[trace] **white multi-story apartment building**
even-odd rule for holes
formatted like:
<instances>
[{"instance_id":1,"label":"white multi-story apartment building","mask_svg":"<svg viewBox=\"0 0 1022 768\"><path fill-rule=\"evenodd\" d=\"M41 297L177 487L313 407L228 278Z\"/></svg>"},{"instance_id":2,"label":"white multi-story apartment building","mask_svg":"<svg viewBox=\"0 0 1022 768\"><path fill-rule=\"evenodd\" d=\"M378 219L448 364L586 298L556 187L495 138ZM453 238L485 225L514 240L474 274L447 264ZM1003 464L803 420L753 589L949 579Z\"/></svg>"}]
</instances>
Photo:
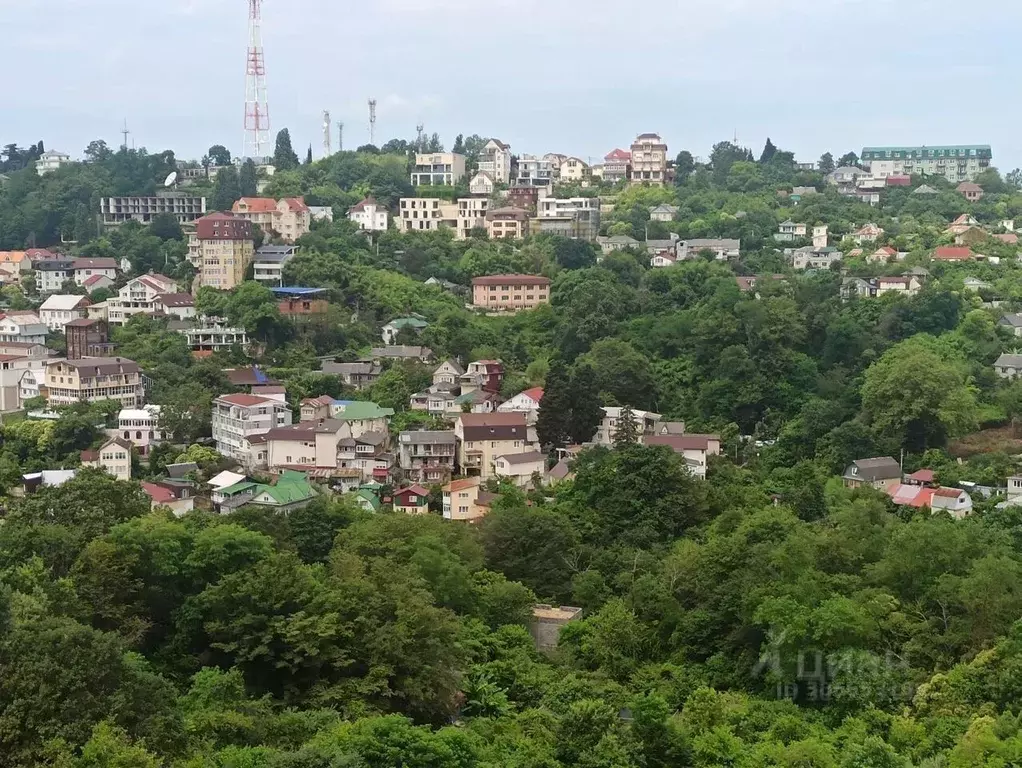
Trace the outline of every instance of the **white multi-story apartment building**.
<instances>
[{"instance_id":1,"label":"white multi-story apartment building","mask_svg":"<svg viewBox=\"0 0 1022 768\"><path fill-rule=\"evenodd\" d=\"M386 207L381 204L373 197L369 196L348 210L348 219L356 223L361 230L373 232L378 231L387 231L389 224L389 213Z\"/></svg>"},{"instance_id":2,"label":"white multi-story apartment building","mask_svg":"<svg viewBox=\"0 0 1022 768\"><path fill-rule=\"evenodd\" d=\"M285 265L297 252L299 246L287 245L266 245L257 250L253 259L253 279L270 287L281 287L283 283L282 271Z\"/></svg>"},{"instance_id":3,"label":"white multi-story apartment building","mask_svg":"<svg viewBox=\"0 0 1022 768\"><path fill-rule=\"evenodd\" d=\"M438 153L418 153L410 176L412 186L453 186L466 175L466 157L460 154L448 152Z\"/></svg>"},{"instance_id":4,"label":"white multi-story apartment building","mask_svg":"<svg viewBox=\"0 0 1022 768\"><path fill-rule=\"evenodd\" d=\"M596 197L556 198L549 197L538 200L538 215L541 232L544 220L561 220L568 225L563 233L565 236L592 241L599 235L601 220L601 199Z\"/></svg>"},{"instance_id":5,"label":"white multi-story apartment building","mask_svg":"<svg viewBox=\"0 0 1022 768\"><path fill-rule=\"evenodd\" d=\"M265 435L274 428L291 425L292 413L287 403L280 400L248 394L233 394L219 397L214 401L212 409L212 434L217 451L226 457L234 459L247 468L255 468L266 465L267 455Z\"/></svg>"},{"instance_id":6,"label":"white multi-story apartment building","mask_svg":"<svg viewBox=\"0 0 1022 768\"><path fill-rule=\"evenodd\" d=\"M184 329L178 332L187 337L189 348L194 352L217 352L230 350L233 346L238 346L243 349L248 346L247 334L244 328L230 327L214 323L207 326Z\"/></svg>"},{"instance_id":7,"label":"white multi-story apartment building","mask_svg":"<svg viewBox=\"0 0 1022 768\"><path fill-rule=\"evenodd\" d=\"M614 444L616 436L621 424L622 407L603 407L604 417L598 429L591 442L600 445L609 446ZM633 410L638 442L642 442L644 436L655 434L657 426L662 420L662 416L656 413L639 410Z\"/></svg>"},{"instance_id":8,"label":"white multi-story apartment building","mask_svg":"<svg viewBox=\"0 0 1022 768\"><path fill-rule=\"evenodd\" d=\"M38 175L42 176L50 172L58 170L61 166L71 161L70 155L62 152L50 150L43 153L35 164L36 170Z\"/></svg>"},{"instance_id":9,"label":"white multi-story apartment building","mask_svg":"<svg viewBox=\"0 0 1022 768\"><path fill-rule=\"evenodd\" d=\"M107 299L107 320L112 325L122 325L134 314L147 314L152 315L156 313L155 300L159 295L177 293L177 285L174 279L159 274L147 274L130 280L118 293L118 296Z\"/></svg>"},{"instance_id":10,"label":"white multi-story apartment building","mask_svg":"<svg viewBox=\"0 0 1022 768\"><path fill-rule=\"evenodd\" d=\"M400 214L399 227L401 231L430 231L445 227L456 229L458 225L458 205L454 203L449 203L438 198L401 198L399 202L399 210Z\"/></svg>"},{"instance_id":11,"label":"white multi-story apartment building","mask_svg":"<svg viewBox=\"0 0 1022 768\"><path fill-rule=\"evenodd\" d=\"M861 161L874 179L885 179L890 176L930 175L943 176L951 183L970 182L992 165L992 151L990 145L956 145L952 146L881 147L866 147L862 150Z\"/></svg>"},{"instance_id":12,"label":"white multi-story apartment building","mask_svg":"<svg viewBox=\"0 0 1022 768\"><path fill-rule=\"evenodd\" d=\"M53 332L63 332L65 324L73 320L86 318L86 309L91 303L87 297L78 295L67 295L53 294L48 297L40 307L39 312L40 320Z\"/></svg>"},{"instance_id":13,"label":"white multi-story apartment building","mask_svg":"<svg viewBox=\"0 0 1022 768\"><path fill-rule=\"evenodd\" d=\"M462 240L467 239L473 229L486 229L486 214L490 206L490 199L482 197L462 198L458 199L457 238Z\"/></svg>"},{"instance_id":14,"label":"white multi-story apartment building","mask_svg":"<svg viewBox=\"0 0 1022 768\"><path fill-rule=\"evenodd\" d=\"M69 405L81 402L94 402L110 399L119 401L123 408L139 408L142 404L144 394L139 364L125 358L86 358L72 360L54 360L45 362L45 384L47 401L52 406Z\"/></svg>"},{"instance_id":15,"label":"white multi-story apartment building","mask_svg":"<svg viewBox=\"0 0 1022 768\"><path fill-rule=\"evenodd\" d=\"M0 412L8 412L21 410L25 400L39 395L38 383L43 381L45 360L40 358L34 358L12 354L0 354ZM27 390L27 396L23 396L22 391L23 383Z\"/></svg>"},{"instance_id":16,"label":"white multi-story apartment building","mask_svg":"<svg viewBox=\"0 0 1022 768\"><path fill-rule=\"evenodd\" d=\"M667 177L668 148L659 135L654 133L645 133L639 135L631 146L630 171L630 180L632 184L647 183L654 186L662 186L666 183Z\"/></svg>"},{"instance_id":17,"label":"white multi-story apartment building","mask_svg":"<svg viewBox=\"0 0 1022 768\"><path fill-rule=\"evenodd\" d=\"M101 215L104 226L116 226L132 220L147 225L157 216L168 214L172 216L181 224L193 222L206 214L206 198L174 194L137 197L110 197L101 199Z\"/></svg>"},{"instance_id":18,"label":"white multi-story apartment building","mask_svg":"<svg viewBox=\"0 0 1022 768\"><path fill-rule=\"evenodd\" d=\"M29 310L10 310L0 315L0 342L12 342L36 344L45 344L49 329L42 319L36 312Z\"/></svg>"},{"instance_id":19,"label":"white multi-story apartment building","mask_svg":"<svg viewBox=\"0 0 1022 768\"><path fill-rule=\"evenodd\" d=\"M38 292L44 294L56 293L60 291L65 282L69 280L74 280L75 276L74 260L57 258L44 258L32 262L32 266L36 279L36 287Z\"/></svg>"},{"instance_id":20,"label":"white multi-story apartment building","mask_svg":"<svg viewBox=\"0 0 1022 768\"><path fill-rule=\"evenodd\" d=\"M555 177L553 165L549 159L532 155L523 155L518 162L517 175L514 186L535 187L551 186Z\"/></svg>"},{"instance_id":21,"label":"white multi-story apartment building","mask_svg":"<svg viewBox=\"0 0 1022 768\"><path fill-rule=\"evenodd\" d=\"M512 162L511 146L497 139L490 139L480 153L478 161L478 170L489 174L493 181L499 184L508 184L511 178Z\"/></svg>"},{"instance_id":22,"label":"white multi-story apartment building","mask_svg":"<svg viewBox=\"0 0 1022 768\"><path fill-rule=\"evenodd\" d=\"M115 280L118 272L118 265L116 260L112 258L81 258L73 260L74 278L77 285L84 286L89 279L96 276L100 276Z\"/></svg>"}]
</instances>

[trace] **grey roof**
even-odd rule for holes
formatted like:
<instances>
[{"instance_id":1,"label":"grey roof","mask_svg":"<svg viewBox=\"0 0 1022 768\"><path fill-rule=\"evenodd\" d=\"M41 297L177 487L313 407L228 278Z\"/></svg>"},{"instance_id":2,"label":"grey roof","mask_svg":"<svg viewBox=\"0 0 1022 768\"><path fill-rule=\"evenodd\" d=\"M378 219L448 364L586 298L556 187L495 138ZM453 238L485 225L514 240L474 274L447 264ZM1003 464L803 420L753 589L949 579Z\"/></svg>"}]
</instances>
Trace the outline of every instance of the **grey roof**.
<instances>
[{"instance_id":1,"label":"grey roof","mask_svg":"<svg viewBox=\"0 0 1022 768\"><path fill-rule=\"evenodd\" d=\"M880 457L854 461L845 473L845 477L869 482L873 481L900 478L902 473L899 463L891 457Z\"/></svg>"},{"instance_id":2,"label":"grey roof","mask_svg":"<svg viewBox=\"0 0 1022 768\"><path fill-rule=\"evenodd\" d=\"M384 347L372 348L371 352L371 356L375 358L395 358L399 359L410 358L429 358L433 356L433 352L430 348L422 346L400 345L395 345Z\"/></svg>"},{"instance_id":3,"label":"grey roof","mask_svg":"<svg viewBox=\"0 0 1022 768\"><path fill-rule=\"evenodd\" d=\"M256 256L260 257L281 255L284 256L293 255L297 250L297 246L289 245L266 245L256 250Z\"/></svg>"},{"instance_id":4,"label":"grey roof","mask_svg":"<svg viewBox=\"0 0 1022 768\"><path fill-rule=\"evenodd\" d=\"M555 479L564 479L570 472L570 468L567 461L561 460L555 466L548 471L547 475Z\"/></svg>"},{"instance_id":5,"label":"grey roof","mask_svg":"<svg viewBox=\"0 0 1022 768\"><path fill-rule=\"evenodd\" d=\"M524 453L503 455L499 457L511 465L526 464L547 459L546 454L540 451L535 451Z\"/></svg>"},{"instance_id":6,"label":"grey roof","mask_svg":"<svg viewBox=\"0 0 1022 768\"><path fill-rule=\"evenodd\" d=\"M1016 328L1022 327L1022 314L1016 313L1014 314L1006 314L999 319L999 324Z\"/></svg>"},{"instance_id":7,"label":"grey roof","mask_svg":"<svg viewBox=\"0 0 1022 768\"><path fill-rule=\"evenodd\" d=\"M658 423L658 431L660 434L677 435L684 435L686 432L686 426L685 422L672 422L671 421Z\"/></svg>"},{"instance_id":8,"label":"grey roof","mask_svg":"<svg viewBox=\"0 0 1022 768\"><path fill-rule=\"evenodd\" d=\"M408 430L400 433L399 440L403 443L407 442L413 444L455 444L456 440L456 436L453 430L444 431L422 430ZM406 440L406 436L410 436L410 439Z\"/></svg>"},{"instance_id":9,"label":"grey roof","mask_svg":"<svg viewBox=\"0 0 1022 768\"><path fill-rule=\"evenodd\" d=\"M913 194L939 194L938 190L928 185L924 184L919 187L913 191Z\"/></svg>"},{"instance_id":10,"label":"grey roof","mask_svg":"<svg viewBox=\"0 0 1022 768\"><path fill-rule=\"evenodd\" d=\"M379 446L386 442L388 436L386 433L378 431L370 431L361 434L357 439L357 441L368 445Z\"/></svg>"},{"instance_id":11,"label":"grey roof","mask_svg":"<svg viewBox=\"0 0 1022 768\"><path fill-rule=\"evenodd\" d=\"M1022 369L1022 354L1002 354L995 363L995 367L1004 367Z\"/></svg>"},{"instance_id":12,"label":"grey roof","mask_svg":"<svg viewBox=\"0 0 1022 768\"><path fill-rule=\"evenodd\" d=\"M184 477L189 473L198 471L198 465L194 463L188 462L187 463L171 464L166 465L165 469L169 477L175 479L179 479Z\"/></svg>"},{"instance_id":13,"label":"grey roof","mask_svg":"<svg viewBox=\"0 0 1022 768\"><path fill-rule=\"evenodd\" d=\"M700 239L693 239L685 241L686 246L690 249L696 248L696 249L705 247L710 248L717 247L729 249L739 249L741 244L740 239L726 239L702 238Z\"/></svg>"},{"instance_id":14,"label":"grey roof","mask_svg":"<svg viewBox=\"0 0 1022 768\"><path fill-rule=\"evenodd\" d=\"M367 361L348 363L338 363L330 361L324 361L321 365L321 372L336 375L379 375L382 371L382 367L378 364L373 362Z\"/></svg>"}]
</instances>

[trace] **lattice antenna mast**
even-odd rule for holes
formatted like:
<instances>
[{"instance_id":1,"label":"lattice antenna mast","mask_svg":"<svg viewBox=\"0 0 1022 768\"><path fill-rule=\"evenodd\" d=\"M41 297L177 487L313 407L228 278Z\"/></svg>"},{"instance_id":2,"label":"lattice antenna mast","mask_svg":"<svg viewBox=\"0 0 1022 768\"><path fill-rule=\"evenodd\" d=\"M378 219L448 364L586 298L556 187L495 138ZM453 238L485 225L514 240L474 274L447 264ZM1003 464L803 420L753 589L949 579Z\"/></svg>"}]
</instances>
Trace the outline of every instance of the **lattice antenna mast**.
<instances>
[{"instance_id":1,"label":"lattice antenna mast","mask_svg":"<svg viewBox=\"0 0 1022 768\"><path fill-rule=\"evenodd\" d=\"M338 150L339 152L343 151L343 142L344 122L340 120L337 124L338 130Z\"/></svg>"},{"instance_id":2,"label":"lattice antenna mast","mask_svg":"<svg viewBox=\"0 0 1022 768\"><path fill-rule=\"evenodd\" d=\"M270 118L266 82L266 71L262 40L261 0L248 0L249 10L249 44L247 56L246 81L245 138L244 149L247 156L255 158L265 157L269 147Z\"/></svg>"},{"instance_id":3,"label":"lattice antenna mast","mask_svg":"<svg viewBox=\"0 0 1022 768\"><path fill-rule=\"evenodd\" d=\"M417 135L417 151L421 152L425 151L423 143L424 124L420 122L416 125Z\"/></svg>"},{"instance_id":4,"label":"lattice antenna mast","mask_svg":"<svg viewBox=\"0 0 1022 768\"><path fill-rule=\"evenodd\" d=\"M330 113L328 110L323 112L323 126L324 154L325 157L332 155L332 126Z\"/></svg>"},{"instance_id":5,"label":"lattice antenna mast","mask_svg":"<svg viewBox=\"0 0 1022 768\"><path fill-rule=\"evenodd\" d=\"M375 146L375 135L376 111L377 101L373 99L368 100L369 114L369 132L370 144Z\"/></svg>"},{"instance_id":6,"label":"lattice antenna mast","mask_svg":"<svg viewBox=\"0 0 1022 768\"><path fill-rule=\"evenodd\" d=\"M127 125L126 119L125 118L121 132L123 136L123 140L122 147L124 150L128 150L128 135L131 133Z\"/></svg>"}]
</instances>

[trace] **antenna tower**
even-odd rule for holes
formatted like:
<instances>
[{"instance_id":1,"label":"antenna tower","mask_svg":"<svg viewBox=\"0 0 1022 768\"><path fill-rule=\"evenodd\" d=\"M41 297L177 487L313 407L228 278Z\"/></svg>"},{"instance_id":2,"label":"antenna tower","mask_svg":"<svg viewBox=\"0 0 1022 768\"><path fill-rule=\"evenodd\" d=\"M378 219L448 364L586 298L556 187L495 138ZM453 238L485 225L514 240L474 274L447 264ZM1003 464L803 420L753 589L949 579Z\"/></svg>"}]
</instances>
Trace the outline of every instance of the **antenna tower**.
<instances>
[{"instance_id":1,"label":"antenna tower","mask_svg":"<svg viewBox=\"0 0 1022 768\"><path fill-rule=\"evenodd\" d=\"M122 147L124 150L128 150L128 136L130 133L129 129L128 129L126 120L125 118L121 132L123 136L123 140Z\"/></svg>"},{"instance_id":2,"label":"antenna tower","mask_svg":"<svg viewBox=\"0 0 1022 768\"><path fill-rule=\"evenodd\" d=\"M245 133L244 150L246 155L253 158L261 158L265 156L269 146L270 121L266 82L266 72L261 29L262 24L261 13L262 0L248 0L249 10L249 44L247 56L246 79Z\"/></svg>"},{"instance_id":3,"label":"antenna tower","mask_svg":"<svg viewBox=\"0 0 1022 768\"><path fill-rule=\"evenodd\" d=\"M370 144L375 146L375 135L376 111L377 101L373 99L368 100L369 116L369 130Z\"/></svg>"},{"instance_id":4,"label":"antenna tower","mask_svg":"<svg viewBox=\"0 0 1022 768\"><path fill-rule=\"evenodd\" d=\"M325 157L332 155L331 141L332 133L331 113L327 110L323 114L323 129L324 149Z\"/></svg>"},{"instance_id":5,"label":"antenna tower","mask_svg":"<svg viewBox=\"0 0 1022 768\"><path fill-rule=\"evenodd\" d=\"M420 122L416 125L417 135L417 148L419 152L423 151L423 144L424 124Z\"/></svg>"},{"instance_id":6,"label":"antenna tower","mask_svg":"<svg viewBox=\"0 0 1022 768\"><path fill-rule=\"evenodd\" d=\"M343 140L344 122L340 120L337 124L338 130L338 152L343 151Z\"/></svg>"}]
</instances>

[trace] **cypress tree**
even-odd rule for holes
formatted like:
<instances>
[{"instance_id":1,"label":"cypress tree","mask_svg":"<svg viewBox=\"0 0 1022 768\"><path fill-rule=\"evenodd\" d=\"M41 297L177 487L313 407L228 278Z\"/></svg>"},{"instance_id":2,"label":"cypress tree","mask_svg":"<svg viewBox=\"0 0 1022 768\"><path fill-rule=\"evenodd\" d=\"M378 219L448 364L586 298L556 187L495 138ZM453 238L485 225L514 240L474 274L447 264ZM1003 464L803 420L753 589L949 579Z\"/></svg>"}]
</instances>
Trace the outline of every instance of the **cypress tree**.
<instances>
[{"instance_id":1,"label":"cypress tree","mask_svg":"<svg viewBox=\"0 0 1022 768\"><path fill-rule=\"evenodd\" d=\"M541 400L537 423L537 432L541 446L555 448L565 446L570 436L569 423L572 401L571 382L563 362L556 358L551 361L544 389L544 394Z\"/></svg>"}]
</instances>

